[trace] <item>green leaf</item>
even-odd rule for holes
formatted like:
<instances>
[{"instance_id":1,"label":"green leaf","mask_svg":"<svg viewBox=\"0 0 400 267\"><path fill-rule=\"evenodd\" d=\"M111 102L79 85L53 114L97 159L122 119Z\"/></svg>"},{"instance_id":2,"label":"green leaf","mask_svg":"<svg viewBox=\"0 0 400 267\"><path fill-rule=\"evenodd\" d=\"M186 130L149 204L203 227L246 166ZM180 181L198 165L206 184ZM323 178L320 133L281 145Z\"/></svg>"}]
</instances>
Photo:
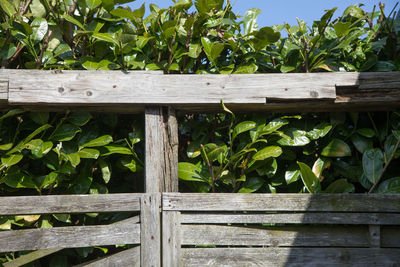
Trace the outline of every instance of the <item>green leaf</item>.
<instances>
[{"instance_id":1,"label":"green leaf","mask_svg":"<svg viewBox=\"0 0 400 267\"><path fill-rule=\"evenodd\" d=\"M63 124L53 132L52 137L53 140L60 141L69 141L73 139L77 133L81 132L81 129L78 127L74 125L70 124Z\"/></svg>"},{"instance_id":2,"label":"green leaf","mask_svg":"<svg viewBox=\"0 0 400 267\"><path fill-rule=\"evenodd\" d=\"M266 147L254 154L252 158L255 160L263 160L272 157L278 157L282 154L282 150L280 147L276 146L270 146Z\"/></svg>"},{"instance_id":3,"label":"green leaf","mask_svg":"<svg viewBox=\"0 0 400 267\"><path fill-rule=\"evenodd\" d=\"M378 187L374 190L374 193L387 194L399 194L400 192L400 177L396 177L384 181L380 183Z\"/></svg>"},{"instance_id":4,"label":"green leaf","mask_svg":"<svg viewBox=\"0 0 400 267\"><path fill-rule=\"evenodd\" d=\"M86 124L91 120L92 116L90 113L83 111L72 112L68 117L68 121L74 125L77 126L82 126Z\"/></svg>"},{"instance_id":5,"label":"green leaf","mask_svg":"<svg viewBox=\"0 0 400 267\"><path fill-rule=\"evenodd\" d=\"M318 158L315 162L313 166L312 171L316 176L319 180L322 174L323 170L330 167L330 161L323 158Z\"/></svg>"},{"instance_id":6,"label":"green leaf","mask_svg":"<svg viewBox=\"0 0 400 267\"><path fill-rule=\"evenodd\" d=\"M322 150L321 155L328 157L342 157L351 156L351 150L349 146L343 141L339 139L334 139Z\"/></svg>"},{"instance_id":7,"label":"green leaf","mask_svg":"<svg viewBox=\"0 0 400 267\"><path fill-rule=\"evenodd\" d=\"M369 139L361 136L357 134L353 134L351 137L351 140L353 144L360 153L364 153L365 151L373 148L373 144L372 140Z\"/></svg>"},{"instance_id":8,"label":"green leaf","mask_svg":"<svg viewBox=\"0 0 400 267\"><path fill-rule=\"evenodd\" d=\"M77 151L77 153L74 153L66 155L66 156L68 160L74 168L78 166L80 163L80 155Z\"/></svg>"},{"instance_id":9,"label":"green leaf","mask_svg":"<svg viewBox=\"0 0 400 267\"><path fill-rule=\"evenodd\" d=\"M305 186L310 193L320 193L321 191L321 187L320 182L316 175L314 174L309 166L303 163L299 162L297 162L300 168L300 174L303 182Z\"/></svg>"},{"instance_id":10,"label":"green leaf","mask_svg":"<svg viewBox=\"0 0 400 267\"><path fill-rule=\"evenodd\" d=\"M327 135L332 128L333 126L330 124L326 122L323 122L314 127L314 129L308 132L307 131L307 136L311 138L312 140L316 140L323 137Z\"/></svg>"},{"instance_id":11,"label":"green leaf","mask_svg":"<svg viewBox=\"0 0 400 267\"><path fill-rule=\"evenodd\" d=\"M101 170L103 179L106 184L110 181L111 175L111 166L109 162L103 159L99 159L98 163Z\"/></svg>"},{"instance_id":12,"label":"green leaf","mask_svg":"<svg viewBox=\"0 0 400 267\"><path fill-rule=\"evenodd\" d=\"M340 22L340 21L334 24L334 29L337 36L340 37L346 36L350 31L351 29L351 25L352 23L350 21L346 22Z\"/></svg>"},{"instance_id":13,"label":"green leaf","mask_svg":"<svg viewBox=\"0 0 400 267\"><path fill-rule=\"evenodd\" d=\"M32 40L36 43L38 43L43 40L43 39L46 35L48 30L48 24L45 18L36 18L32 21L31 26L33 31L31 37Z\"/></svg>"},{"instance_id":14,"label":"green leaf","mask_svg":"<svg viewBox=\"0 0 400 267\"><path fill-rule=\"evenodd\" d=\"M210 143L211 144L207 144L204 146L204 150L206 154L209 161L212 162L216 161L220 155L220 154L225 152L225 149L222 147L217 146L216 144Z\"/></svg>"},{"instance_id":15,"label":"green leaf","mask_svg":"<svg viewBox=\"0 0 400 267\"><path fill-rule=\"evenodd\" d=\"M2 157L1 158L2 165L6 166L4 167L9 167L14 165L18 163L23 159L23 155L21 154L13 154L11 155L6 155Z\"/></svg>"},{"instance_id":16,"label":"green leaf","mask_svg":"<svg viewBox=\"0 0 400 267\"><path fill-rule=\"evenodd\" d=\"M35 136L48 129L52 127L51 125L47 124L45 124L38 128L33 132L25 138L17 145L11 150L7 152L7 154L11 154L15 152L20 151L24 148L27 143L32 140Z\"/></svg>"},{"instance_id":17,"label":"green leaf","mask_svg":"<svg viewBox=\"0 0 400 267\"><path fill-rule=\"evenodd\" d=\"M113 142L113 140L112 136L108 135L105 135L100 137L85 143L80 147L96 147L108 145L109 143Z\"/></svg>"},{"instance_id":18,"label":"green leaf","mask_svg":"<svg viewBox=\"0 0 400 267\"><path fill-rule=\"evenodd\" d=\"M207 13L212 10L221 11L224 3L224 0L196 0L195 5L195 6L199 13Z\"/></svg>"},{"instance_id":19,"label":"green leaf","mask_svg":"<svg viewBox=\"0 0 400 267\"><path fill-rule=\"evenodd\" d=\"M380 175L383 169L384 157L382 151L379 149L370 149L366 151L365 151L363 155L362 160L363 172L366 177L371 183L375 183L378 178Z\"/></svg>"},{"instance_id":20,"label":"green leaf","mask_svg":"<svg viewBox=\"0 0 400 267\"><path fill-rule=\"evenodd\" d=\"M11 17L15 14L17 13L17 12L14 6L9 2L7 1L9 0L1 0L0 3L0 5L3 11L10 17Z\"/></svg>"},{"instance_id":21,"label":"green leaf","mask_svg":"<svg viewBox=\"0 0 400 267\"><path fill-rule=\"evenodd\" d=\"M102 0L85 0L86 4L87 7L91 10L95 9L96 8L101 4L102 4Z\"/></svg>"},{"instance_id":22,"label":"green leaf","mask_svg":"<svg viewBox=\"0 0 400 267\"><path fill-rule=\"evenodd\" d=\"M357 129L357 131L356 132L361 135L368 138L371 138L375 136L375 131L373 129L367 128L360 128L362 129Z\"/></svg>"},{"instance_id":23,"label":"green leaf","mask_svg":"<svg viewBox=\"0 0 400 267\"><path fill-rule=\"evenodd\" d=\"M71 223L71 219L70 214L52 214L53 217L59 221L66 223Z\"/></svg>"},{"instance_id":24,"label":"green leaf","mask_svg":"<svg viewBox=\"0 0 400 267\"><path fill-rule=\"evenodd\" d=\"M50 141L43 142L41 139L36 139L32 140L25 145L24 148L31 150L32 155L33 155L38 158L40 158L47 154L52 149L53 145L54 144Z\"/></svg>"},{"instance_id":25,"label":"green leaf","mask_svg":"<svg viewBox=\"0 0 400 267\"><path fill-rule=\"evenodd\" d=\"M219 56L225 47L223 43L213 42L208 38L202 36L201 41L202 44L207 57L210 61L212 63L215 65L216 65L216 61Z\"/></svg>"},{"instance_id":26,"label":"green leaf","mask_svg":"<svg viewBox=\"0 0 400 267\"><path fill-rule=\"evenodd\" d=\"M326 193L331 193L335 194L335 193L339 194L344 193L350 193L354 192L355 188L353 184L349 183L346 179L339 179L329 185L327 189L323 192Z\"/></svg>"},{"instance_id":27,"label":"green leaf","mask_svg":"<svg viewBox=\"0 0 400 267\"><path fill-rule=\"evenodd\" d=\"M304 131L296 129L290 128L292 129L287 130L287 134L291 135L289 136L285 134L280 134L280 135L282 138L278 140L278 144L282 145L283 146L304 146L310 143L310 139L305 135L308 134ZM290 137L293 136L293 138Z\"/></svg>"},{"instance_id":28,"label":"green leaf","mask_svg":"<svg viewBox=\"0 0 400 267\"><path fill-rule=\"evenodd\" d=\"M17 47L13 44L7 44L3 46L3 47L0 51L0 59L8 60L9 59L16 53L17 49Z\"/></svg>"},{"instance_id":29,"label":"green leaf","mask_svg":"<svg viewBox=\"0 0 400 267\"><path fill-rule=\"evenodd\" d=\"M36 123L40 125L46 124L48 122L49 118L49 112L33 112L29 114L30 118Z\"/></svg>"},{"instance_id":30,"label":"green leaf","mask_svg":"<svg viewBox=\"0 0 400 267\"><path fill-rule=\"evenodd\" d=\"M245 64L239 65L233 73L234 74L251 74L256 73L257 69L258 71L258 66L256 64L252 63L250 64Z\"/></svg>"},{"instance_id":31,"label":"green leaf","mask_svg":"<svg viewBox=\"0 0 400 267\"><path fill-rule=\"evenodd\" d=\"M285 125L289 124L289 121L288 121L284 119L278 118L279 119L275 119L270 122L263 128L260 131L259 135L261 136L263 135L272 133L276 131Z\"/></svg>"},{"instance_id":32,"label":"green leaf","mask_svg":"<svg viewBox=\"0 0 400 267\"><path fill-rule=\"evenodd\" d=\"M113 154L117 154L132 155L132 151L128 148L119 146L105 146L100 148L101 152L101 156L105 156Z\"/></svg>"},{"instance_id":33,"label":"green leaf","mask_svg":"<svg viewBox=\"0 0 400 267\"><path fill-rule=\"evenodd\" d=\"M36 184L33 182L32 178L29 174L19 171L20 172L12 173L7 173L5 179L5 184L13 188L32 188L32 189L36 188Z\"/></svg>"},{"instance_id":34,"label":"green leaf","mask_svg":"<svg viewBox=\"0 0 400 267\"><path fill-rule=\"evenodd\" d=\"M45 6L42 4L40 0L33 0L31 4L29 6L31 10L34 17L37 18L45 17L46 13L47 13L46 10Z\"/></svg>"},{"instance_id":35,"label":"green leaf","mask_svg":"<svg viewBox=\"0 0 400 267\"><path fill-rule=\"evenodd\" d=\"M235 126L234 130L233 128L232 138L232 142L234 141L239 134L246 132L256 127L256 123L252 121L244 121Z\"/></svg>"},{"instance_id":36,"label":"green leaf","mask_svg":"<svg viewBox=\"0 0 400 267\"><path fill-rule=\"evenodd\" d=\"M188 56L192 58L196 58L195 59L199 57L202 50L202 48L200 44L197 44L193 43L189 45L189 49Z\"/></svg>"},{"instance_id":37,"label":"green leaf","mask_svg":"<svg viewBox=\"0 0 400 267\"><path fill-rule=\"evenodd\" d=\"M68 21L72 23L77 26L83 30L85 30L83 25L77 20L71 16L67 14L62 15L63 18Z\"/></svg>"},{"instance_id":38,"label":"green leaf","mask_svg":"<svg viewBox=\"0 0 400 267\"><path fill-rule=\"evenodd\" d=\"M123 157L121 160L121 165L127 168L133 172L136 172L137 170L137 166L136 162L133 158L129 157Z\"/></svg>"},{"instance_id":39,"label":"green leaf","mask_svg":"<svg viewBox=\"0 0 400 267\"><path fill-rule=\"evenodd\" d=\"M7 118L12 117L16 115L17 115L21 114L25 112L23 109L13 109L7 112L7 113L0 117L0 121L1 121Z\"/></svg>"},{"instance_id":40,"label":"green leaf","mask_svg":"<svg viewBox=\"0 0 400 267\"><path fill-rule=\"evenodd\" d=\"M7 150L11 149L13 145L13 143L10 143L6 144L0 145L0 150L6 151Z\"/></svg>"},{"instance_id":41,"label":"green leaf","mask_svg":"<svg viewBox=\"0 0 400 267\"><path fill-rule=\"evenodd\" d=\"M273 28L271 27L263 27L255 34L255 38L252 40L255 50L260 50L271 44L272 44L276 42L280 39L280 35L281 36L279 32L275 32Z\"/></svg>"},{"instance_id":42,"label":"green leaf","mask_svg":"<svg viewBox=\"0 0 400 267\"><path fill-rule=\"evenodd\" d=\"M286 184L288 185L295 182L299 179L300 175L300 171L297 166L289 166L288 170L285 172L285 176Z\"/></svg>"},{"instance_id":43,"label":"green leaf","mask_svg":"<svg viewBox=\"0 0 400 267\"><path fill-rule=\"evenodd\" d=\"M194 181L205 182L206 180L200 175L201 169L201 168L191 163L185 162L179 162L178 165L178 175L179 179L187 181Z\"/></svg>"},{"instance_id":44,"label":"green leaf","mask_svg":"<svg viewBox=\"0 0 400 267\"><path fill-rule=\"evenodd\" d=\"M97 39L103 41L110 43L112 43L118 47L120 46L119 42L115 39L114 35L110 33L93 33L93 35L92 36Z\"/></svg>"},{"instance_id":45,"label":"green leaf","mask_svg":"<svg viewBox=\"0 0 400 267\"><path fill-rule=\"evenodd\" d=\"M264 185L265 181L265 180L259 177L254 177L246 180L242 187L238 192L239 193L252 193L258 190Z\"/></svg>"},{"instance_id":46,"label":"green leaf","mask_svg":"<svg viewBox=\"0 0 400 267\"><path fill-rule=\"evenodd\" d=\"M99 150L95 149L83 148L85 149L80 150L78 153L81 158L92 159L97 159L100 155L100 154Z\"/></svg>"},{"instance_id":47,"label":"green leaf","mask_svg":"<svg viewBox=\"0 0 400 267\"><path fill-rule=\"evenodd\" d=\"M245 14L243 18L243 30L244 30L243 34L246 35L258 30L257 18L261 13L262 12L261 9L257 8L251 8L253 9L249 9Z\"/></svg>"}]
</instances>

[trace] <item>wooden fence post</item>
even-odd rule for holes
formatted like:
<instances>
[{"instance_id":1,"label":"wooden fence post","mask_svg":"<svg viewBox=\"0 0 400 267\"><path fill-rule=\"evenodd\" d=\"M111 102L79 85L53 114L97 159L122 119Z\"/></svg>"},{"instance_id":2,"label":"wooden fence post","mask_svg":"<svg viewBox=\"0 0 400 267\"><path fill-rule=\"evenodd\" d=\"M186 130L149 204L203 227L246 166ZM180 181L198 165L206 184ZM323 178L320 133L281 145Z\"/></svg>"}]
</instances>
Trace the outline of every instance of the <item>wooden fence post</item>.
<instances>
[{"instance_id":1,"label":"wooden fence post","mask_svg":"<svg viewBox=\"0 0 400 267\"><path fill-rule=\"evenodd\" d=\"M145 145L145 192L160 196L162 192L178 192L178 126L174 110L169 107L147 107L145 111L145 134L146 138ZM160 201L156 203L152 203L151 214L142 216L143 220L147 216L152 217L151 221L141 220L143 232L142 248L141 252L142 266L161 266L161 255L178 255L173 251L170 250L171 246L165 246L166 242L163 242L163 253L161 249L162 240L161 233ZM175 224L176 212L169 217L167 214L163 221L162 226L165 232L174 234ZM165 266L174 266L164 263L162 264ZM148 238L155 238L149 242ZM146 226L149 222L151 226ZM144 207L147 203L143 203ZM153 205L157 205L157 208Z\"/></svg>"}]
</instances>

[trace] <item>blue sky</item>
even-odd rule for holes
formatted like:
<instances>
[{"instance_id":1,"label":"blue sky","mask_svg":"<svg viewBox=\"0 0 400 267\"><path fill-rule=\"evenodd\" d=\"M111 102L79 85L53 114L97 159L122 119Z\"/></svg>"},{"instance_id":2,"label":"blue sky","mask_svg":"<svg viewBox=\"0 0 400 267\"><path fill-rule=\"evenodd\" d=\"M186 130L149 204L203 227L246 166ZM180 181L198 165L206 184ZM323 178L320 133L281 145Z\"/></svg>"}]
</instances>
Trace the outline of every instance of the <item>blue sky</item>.
<instances>
[{"instance_id":1,"label":"blue sky","mask_svg":"<svg viewBox=\"0 0 400 267\"><path fill-rule=\"evenodd\" d=\"M298 17L306 22L310 25L314 20L318 20L323 15L324 10L336 7L340 9L334 13L338 16L342 13L347 6L355 4L362 3L365 5L364 9L368 11L372 11L374 5L378 6L379 0L369 0L359 1L349 0L231 0L231 3L235 3L233 8L235 13L242 15L250 8L260 8L262 11L257 23L261 26L269 26L286 22L292 25L297 24L296 17ZM129 5L134 9L139 7L144 3L146 3L146 8L148 11L148 4L152 3L164 8L165 8L173 4L172 0L137 0ZM381 0L381 2L386 3L386 13L388 14L399 0ZM399 6L396 7L397 11L399 10Z\"/></svg>"}]
</instances>

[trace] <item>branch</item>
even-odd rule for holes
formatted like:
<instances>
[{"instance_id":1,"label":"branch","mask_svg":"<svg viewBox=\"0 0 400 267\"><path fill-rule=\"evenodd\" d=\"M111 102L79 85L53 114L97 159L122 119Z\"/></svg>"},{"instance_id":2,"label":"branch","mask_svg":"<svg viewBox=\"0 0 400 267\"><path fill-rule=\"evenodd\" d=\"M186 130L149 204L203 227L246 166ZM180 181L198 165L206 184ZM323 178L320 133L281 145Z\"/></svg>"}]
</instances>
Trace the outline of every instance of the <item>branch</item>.
<instances>
[{"instance_id":1,"label":"branch","mask_svg":"<svg viewBox=\"0 0 400 267\"><path fill-rule=\"evenodd\" d=\"M52 30L49 30L46 39L43 43L39 58L38 57L37 64L36 68L39 69L40 69L44 52L46 49L48 45L50 38L52 34Z\"/></svg>"}]
</instances>

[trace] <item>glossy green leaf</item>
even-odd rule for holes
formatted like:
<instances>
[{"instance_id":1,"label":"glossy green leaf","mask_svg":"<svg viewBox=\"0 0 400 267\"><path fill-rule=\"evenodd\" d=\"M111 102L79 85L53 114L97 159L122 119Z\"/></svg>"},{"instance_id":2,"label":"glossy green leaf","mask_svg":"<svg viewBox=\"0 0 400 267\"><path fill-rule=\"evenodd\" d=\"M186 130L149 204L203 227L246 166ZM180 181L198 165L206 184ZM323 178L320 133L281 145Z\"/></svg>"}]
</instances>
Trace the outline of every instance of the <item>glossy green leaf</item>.
<instances>
[{"instance_id":1,"label":"glossy green leaf","mask_svg":"<svg viewBox=\"0 0 400 267\"><path fill-rule=\"evenodd\" d=\"M201 52L202 52L202 48L200 44L197 44L193 43L189 45L189 49L188 56L192 58L197 58L199 57Z\"/></svg>"},{"instance_id":2,"label":"glossy green leaf","mask_svg":"<svg viewBox=\"0 0 400 267\"><path fill-rule=\"evenodd\" d=\"M4 144L0 145L0 150L5 151L11 149L13 145L13 143L7 143L9 144Z\"/></svg>"},{"instance_id":3,"label":"glossy green leaf","mask_svg":"<svg viewBox=\"0 0 400 267\"><path fill-rule=\"evenodd\" d=\"M48 122L49 118L49 113L47 112L33 112L29 114L31 119L36 123L40 125L46 124Z\"/></svg>"},{"instance_id":4,"label":"glossy green leaf","mask_svg":"<svg viewBox=\"0 0 400 267\"><path fill-rule=\"evenodd\" d=\"M295 129L292 128L287 131L286 134L281 134L281 139L278 140L278 144L282 145L283 146L304 146L310 143L310 139L306 136L307 134L306 132L301 130Z\"/></svg>"},{"instance_id":5,"label":"glossy green leaf","mask_svg":"<svg viewBox=\"0 0 400 267\"><path fill-rule=\"evenodd\" d=\"M273 28L271 27L263 27L255 34L255 38L253 39L253 43L254 47L256 50L260 50L264 48L268 45L272 44L276 42L280 39L280 35L281 36L279 32L275 32Z\"/></svg>"},{"instance_id":6,"label":"glossy green leaf","mask_svg":"<svg viewBox=\"0 0 400 267\"><path fill-rule=\"evenodd\" d=\"M264 185L265 181L265 180L259 177L254 177L247 179L246 182L245 182L238 192L239 193L252 193L258 190Z\"/></svg>"},{"instance_id":7,"label":"glossy green leaf","mask_svg":"<svg viewBox=\"0 0 400 267\"><path fill-rule=\"evenodd\" d=\"M257 8L254 8L247 10L243 18L243 30L244 30L243 34L246 35L258 30L257 18L261 13L261 9Z\"/></svg>"},{"instance_id":8,"label":"glossy green leaf","mask_svg":"<svg viewBox=\"0 0 400 267\"><path fill-rule=\"evenodd\" d=\"M115 45L118 47L121 45L119 43L112 34L108 33L94 33L92 36L97 39L103 41L114 44Z\"/></svg>"},{"instance_id":9,"label":"glossy green leaf","mask_svg":"<svg viewBox=\"0 0 400 267\"><path fill-rule=\"evenodd\" d=\"M376 179L377 180L381 173L383 169L384 157L382 151L379 149L369 149L363 153L362 162L363 170L366 177L371 183L375 183Z\"/></svg>"},{"instance_id":10,"label":"glossy green leaf","mask_svg":"<svg viewBox=\"0 0 400 267\"><path fill-rule=\"evenodd\" d=\"M8 60L9 59L14 56L17 50L17 47L13 44L6 44L8 45L4 45L0 50L0 59Z\"/></svg>"},{"instance_id":11,"label":"glossy green leaf","mask_svg":"<svg viewBox=\"0 0 400 267\"><path fill-rule=\"evenodd\" d=\"M73 153L65 156L67 157L67 158L73 167L77 167L80 163L80 158L81 158L79 153Z\"/></svg>"},{"instance_id":12,"label":"glossy green leaf","mask_svg":"<svg viewBox=\"0 0 400 267\"><path fill-rule=\"evenodd\" d=\"M179 163L178 164L178 175L179 179L187 181L196 181L203 182L206 180L200 175L201 171L201 168L191 163L185 162L181 162Z\"/></svg>"},{"instance_id":13,"label":"glossy green leaf","mask_svg":"<svg viewBox=\"0 0 400 267\"><path fill-rule=\"evenodd\" d=\"M343 141L339 139L334 139L322 150L321 155L328 157L342 157L351 156L351 150L349 146Z\"/></svg>"},{"instance_id":14,"label":"glossy green leaf","mask_svg":"<svg viewBox=\"0 0 400 267\"><path fill-rule=\"evenodd\" d=\"M111 175L111 166L109 162L103 159L99 159L98 163L101 170L102 175L103 179L106 184L110 181Z\"/></svg>"},{"instance_id":15,"label":"glossy green leaf","mask_svg":"<svg viewBox=\"0 0 400 267\"><path fill-rule=\"evenodd\" d=\"M47 13L46 10L45 6L42 4L40 0L33 0L29 6L31 10L34 17L37 18L45 17L46 13Z\"/></svg>"},{"instance_id":16,"label":"glossy green leaf","mask_svg":"<svg viewBox=\"0 0 400 267\"><path fill-rule=\"evenodd\" d=\"M400 177L396 177L384 181L380 183L378 187L374 190L374 193L387 194L399 194L400 192Z\"/></svg>"},{"instance_id":17,"label":"glossy green leaf","mask_svg":"<svg viewBox=\"0 0 400 267\"><path fill-rule=\"evenodd\" d=\"M307 136L313 140L315 140L321 138L325 136L329 133L332 128L332 125L326 122L324 122L315 126L312 131L307 132Z\"/></svg>"},{"instance_id":18,"label":"glossy green leaf","mask_svg":"<svg viewBox=\"0 0 400 267\"><path fill-rule=\"evenodd\" d=\"M31 141L34 137L46 130L52 127L52 126L48 124L44 124L46 125L43 125L38 128L30 134L14 147L14 148L7 152L7 154L11 154L15 152L20 151L24 148L27 143Z\"/></svg>"},{"instance_id":19,"label":"glossy green leaf","mask_svg":"<svg viewBox=\"0 0 400 267\"><path fill-rule=\"evenodd\" d=\"M5 13L10 17L11 17L16 14L16 10L14 6L9 2L7 1L9 0L1 0L0 2L0 6Z\"/></svg>"},{"instance_id":20,"label":"glossy green leaf","mask_svg":"<svg viewBox=\"0 0 400 267\"><path fill-rule=\"evenodd\" d=\"M33 31L31 37L33 41L37 43L43 40L47 33L48 29L48 24L45 18L36 18L32 21L31 26Z\"/></svg>"},{"instance_id":21,"label":"glossy green leaf","mask_svg":"<svg viewBox=\"0 0 400 267\"><path fill-rule=\"evenodd\" d=\"M0 121L1 121L7 118L15 116L21 114L25 112L23 109L13 109L9 111L5 114L0 117Z\"/></svg>"},{"instance_id":22,"label":"glossy green leaf","mask_svg":"<svg viewBox=\"0 0 400 267\"><path fill-rule=\"evenodd\" d=\"M70 214L53 214L51 215L59 221L66 223L71 223L71 218Z\"/></svg>"},{"instance_id":23,"label":"glossy green leaf","mask_svg":"<svg viewBox=\"0 0 400 267\"><path fill-rule=\"evenodd\" d=\"M256 127L256 123L252 121L244 121L235 126L232 133L232 142L234 141L239 134L243 133L255 128Z\"/></svg>"},{"instance_id":24,"label":"glossy green leaf","mask_svg":"<svg viewBox=\"0 0 400 267\"><path fill-rule=\"evenodd\" d=\"M87 142L80 147L94 147L105 146L113 142L113 140L112 136L108 135L104 135L88 142Z\"/></svg>"},{"instance_id":25,"label":"glossy green leaf","mask_svg":"<svg viewBox=\"0 0 400 267\"><path fill-rule=\"evenodd\" d=\"M360 153L364 153L365 151L373 148L373 144L372 140L369 139L364 137L357 134L353 134L351 137L351 140L353 144Z\"/></svg>"},{"instance_id":26,"label":"glossy green leaf","mask_svg":"<svg viewBox=\"0 0 400 267\"><path fill-rule=\"evenodd\" d=\"M12 166L18 163L23 159L23 155L19 154L13 154L9 155L6 155L2 157L1 158L1 162L3 166L8 167Z\"/></svg>"},{"instance_id":27,"label":"glossy green leaf","mask_svg":"<svg viewBox=\"0 0 400 267\"><path fill-rule=\"evenodd\" d=\"M91 10L95 9L96 8L101 4L102 4L102 0L85 0L86 4L87 7Z\"/></svg>"},{"instance_id":28,"label":"glossy green leaf","mask_svg":"<svg viewBox=\"0 0 400 267\"><path fill-rule=\"evenodd\" d=\"M285 175L285 180L288 185L297 181L300 177L300 171L298 167L293 166L289 166L288 170L286 170Z\"/></svg>"},{"instance_id":29,"label":"glossy green leaf","mask_svg":"<svg viewBox=\"0 0 400 267\"><path fill-rule=\"evenodd\" d=\"M92 116L90 113L83 111L75 111L77 112L72 112L68 117L68 121L74 125L77 126L81 126L85 125L91 120Z\"/></svg>"},{"instance_id":30,"label":"glossy green leaf","mask_svg":"<svg viewBox=\"0 0 400 267\"><path fill-rule=\"evenodd\" d=\"M63 124L53 132L52 137L54 140L59 141L69 141L73 139L77 133L81 132L81 130L79 127L72 124Z\"/></svg>"},{"instance_id":31,"label":"glossy green leaf","mask_svg":"<svg viewBox=\"0 0 400 267\"><path fill-rule=\"evenodd\" d=\"M322 181L321 179L323 170L330 167L331 164L329 160L319 157L314 163L313 168L312 166L312 171L316 176L318 178Z\"/></svg>"},{"instance_id":32,"label":"glossy green leaf","mask_svg":"<svg viewBox=\"0 0 400 267\"><path fill-rule=\"evenodd\" d=\"M373 129L367 128L360 128L362 129L357 129L357 131L356 132L361 135L368 138L371 138L375 136L375 131Z\"/></svg>"},{"instance_id":33,"label":"glossy green leaf","mask_svg":"<svg viewBox=\"0 0 400 267\"><path fill-rule=\"evenodd\" d=\"M224 0L196 0L195 2L195 6L199 13L206 13L212 11L210 10L214 10L218 11L222 9L224 2Z\"/></svg>"},{"instance_id":34,"label":"glossy green leaf","mask_svg":"<svg viewBox=\"0 0 400 267\"><path fill-rule=\"evenodd\" d=\"M133 172L136 172L137 170L137 166L136 162L133 158L129 157L123 157L121 160L121 165L127 168Z\"/></svg>"},{"instance_id":35,"label":"glossy green leaf","mask_svg":"<svg viewBox=\"0 0 400 267\"><path fill-rule=\"evenodd\" d=\"M346 179L339 179L330 184L325 190L324 193L330 193L339 194L346 193L350 193L354 192L355 188L353 184L349 183Z\"/></svg>"},{"instance_id":36,"label":"glossy green leaf","mask_svg":"<svg viewBox=\"0 0 400 267\"><path fill-rule=\"evenodd\" d=\"M212 162L216 161L220 155L221 154L225 152L225 149L222 147L216 145L216 144L211 143L209 144L204 145L204 150L206 154L209 161Z\"/></svg>"},{"instance_id":37,"label":"glossy green leaf","mask_svg":"<svg viewBox=\"0 0 400 267\"><path fill-rule=\"evenodd\" d=\"M81 150L78 153L81 158L92 159L97 159L100 155L100 154L99 150L90 148L85 148Z\"/></svg>"},{"instance_id":38,"label":"glossy green leaf","mask_svg":"<svg viewBox=\"0 0 400 267\"><path fill-rule=\"evenodd\" d=\"M276 146L268 146L255 153L252 158L255 160L263 160L272 157L278 157L282 154L282 150L280 147Z\"/></svg>"},{"instance_id":39,"label":"glossy green leaf","mask_svg":"<svg viewBox=\"0 0 400 267\"><path fill-rule=\"evenodd\" d=\"M71 16L67 14L62 15L63 18L68 21L79 27L80 29L85 30L83 24L78 21L78 20Z\"/></svg>"},{"instance_id":40,"label":"glossy green leaf","mask_svg":"<svg viewBox=\"0 0 400 267\"><path fill-rule=\"evenodd\" d=\"M128 155L132 155L132 151L128 148L120 146L106 146L99 148L101 151L101 156L107 156L113 154L119 154Z\"/></svg>"},{"instance_id":41,"label":"glossy green leaf","mask_svg":"<svg viewBox=\"0 0 400 267\"><path fill-rule=\"evenodd\" d=\"M305 186L310 193L320 193L321 191L321 187L320 182L316 175L314 174L309 166L303 163L299 162L298 163L300 170L300 174L303 182Z\"/></svg>"}]
</instances>

